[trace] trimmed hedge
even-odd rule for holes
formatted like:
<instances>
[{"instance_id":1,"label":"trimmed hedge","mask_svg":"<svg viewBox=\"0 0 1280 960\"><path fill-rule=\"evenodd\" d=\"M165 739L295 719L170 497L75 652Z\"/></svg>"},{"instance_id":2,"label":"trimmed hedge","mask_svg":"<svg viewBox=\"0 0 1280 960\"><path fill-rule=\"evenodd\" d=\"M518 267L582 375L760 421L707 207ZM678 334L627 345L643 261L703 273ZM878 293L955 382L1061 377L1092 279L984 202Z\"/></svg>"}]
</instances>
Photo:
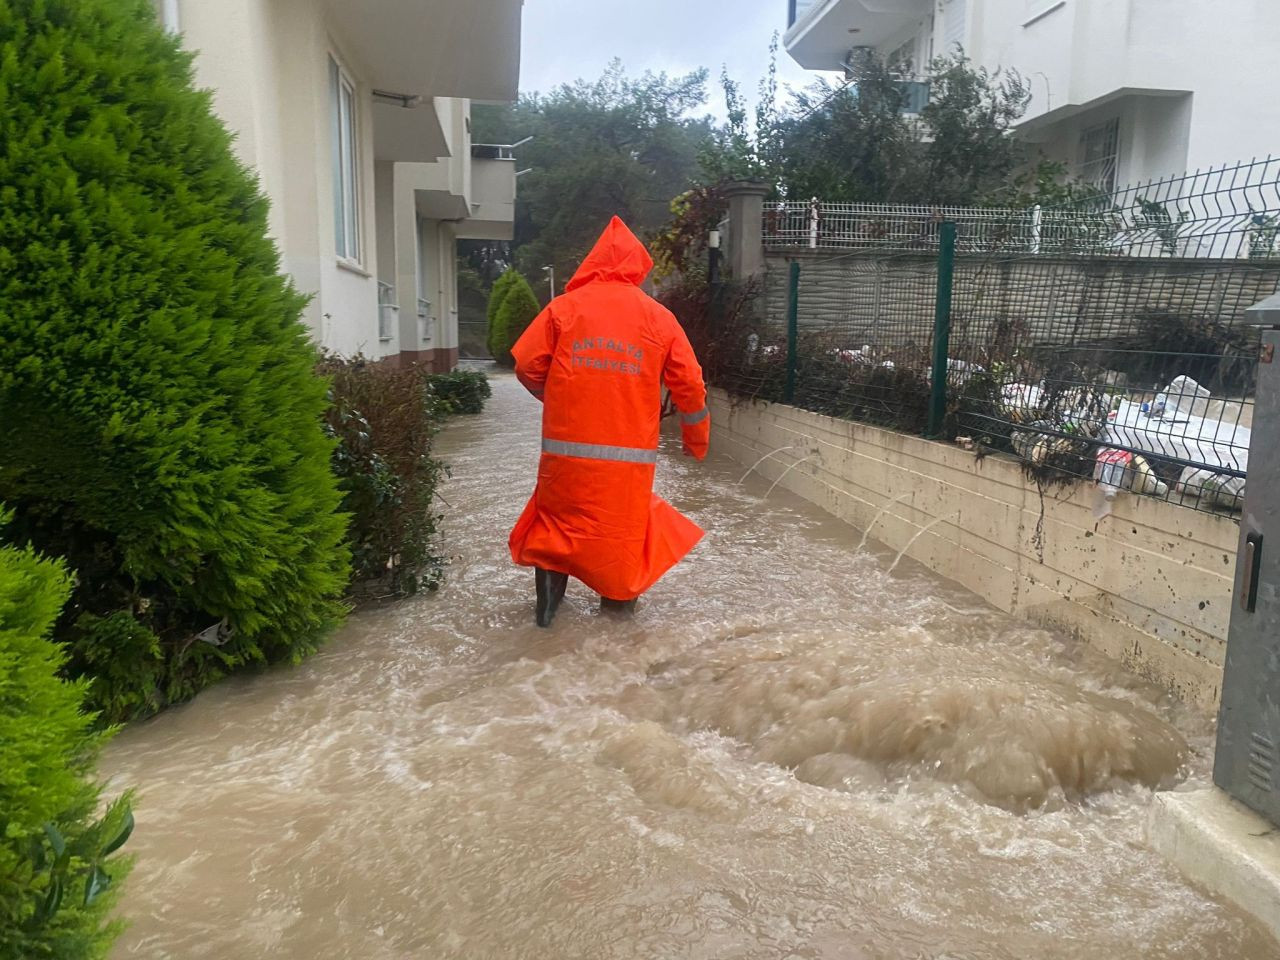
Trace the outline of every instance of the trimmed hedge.
<instances>
[{"instance_id":1,"label":"trimmed hedge","mask_svg":"<svg viewBox=\"0 0 1280 960\"><path fill-rule=\"evenodd\" d=\"M491 397L491 386L483 371L458 371L434 375L429 378L429 387L445 413L474 415L482 412L485 401Z\"/></svg>"},{"instance_id":2,"label":"trimmed hedge","mask_svg":"<svg viewBox=\"0 0 1280 960\"><path fill-rule=\"evenodd\" d=\"M64 556L79 580L55 636L72 645L72 671L95 676L94 697L109 722L139 716L186 697L233 668L255 661L299 660L339 618L349 567L337 481L329 470L333 443L322 430L326 385L314 374L315 354L299 316L306 301L281 274L278 252L267 234L267 200L231 150L231 138L211 110L209 93L193 87L191 57L157 26L150 0L0 0L0 357L0 498L15 510L15 537L46 554Z\"/></svg>"},{"instance_id":3,"label":"trimmed hedge","mask_svg":"<svg viewBox=\"0 0 1280 960\"><path fill-rule=\"evenodd\" d=\"M38 558L32 550L0 546L0 959L45 957L72 960L104 957L121 926L109 920L119 882L128 869L128 861L110 855L124 842L132 825L127 796L112 804L101 819L94 819L100 790L92 781L93 761L105 735L93 732L93 717L80 709L87 693L85 682L68 682L58 677L66 656L60 646L46 639L72 586L63 565Z\"/></svg>"},{"instance_id":4,"label":"trimmed hedge","mask_svg":"<svg viewBox=\"0 0 1280 960\"><path fill-rule=\"evenodd\" d=\"M541 310L537 297L523 276L517 275L498 308L495 324L495 341L501 344L500 352L494 355L500 365L510 367L514 365L511 349Z\"/></svg>"}]
</instances>

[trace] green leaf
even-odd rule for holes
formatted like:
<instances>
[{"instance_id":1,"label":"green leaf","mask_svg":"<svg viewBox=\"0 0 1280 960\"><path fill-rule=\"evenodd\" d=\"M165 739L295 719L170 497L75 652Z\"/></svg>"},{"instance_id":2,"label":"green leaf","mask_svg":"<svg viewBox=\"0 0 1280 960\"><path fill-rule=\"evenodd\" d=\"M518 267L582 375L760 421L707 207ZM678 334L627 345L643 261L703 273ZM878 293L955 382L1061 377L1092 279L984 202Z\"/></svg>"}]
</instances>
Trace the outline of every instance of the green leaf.
<instances>
[{"instance_id":1,"label":"green leaf","mask_svg":"<svg viewBox=\"0 0 1280 960\"><path fill-rule=\"evenodd\" d=\"M55 825L51 823L46 823L43 829L50 842L56 857L62 857L66 848L65 840L61 833Z\"/></svg>"},{"instance_id":2,"label":"green leaf","mask_svg":"<svg viewBox=\"0 0 1280 960\"><path fill-rule=\"evenodd\" d=\"M84 903L86 907L92 904L95 899L108 889L111 883L111 877L100 865L95 863L91 869L86 884L84 898Z\"/></svg>"},{"instance_id":3,"label":"green leaf","mask_svg":"<svg viewBox=\"0 0 1280 960\"><path fill-rule=\"evenodd\" d=\"M39 924L47 923L56 913L61 906L64 890L62 880L55 876L51 881L49 890L37 913L36 917Z\"/></svg>"},{"instance_id":4,"label":"green leaf","mask_svg":"<svg viewBox=\"0 0 1280 960\"><path fill-rule=\"evenodd\" d=\"M102 856L106 857L118 850L125 844L131 835L135 826L135 820L132 811L126 811L124 821L120 833L104 848Z\"/></svg>"},{"instance_id":5,"label":"green leaf","mask_svg":"<svg viewBox=\"0 0 1280 960\"><path fill-rule=\"evenodd\" d=\"M38 837L32 837L29 842L28 858L35 872L40 872L44 870L47 861L44 844Z\"/></svg>"}]
</instances>

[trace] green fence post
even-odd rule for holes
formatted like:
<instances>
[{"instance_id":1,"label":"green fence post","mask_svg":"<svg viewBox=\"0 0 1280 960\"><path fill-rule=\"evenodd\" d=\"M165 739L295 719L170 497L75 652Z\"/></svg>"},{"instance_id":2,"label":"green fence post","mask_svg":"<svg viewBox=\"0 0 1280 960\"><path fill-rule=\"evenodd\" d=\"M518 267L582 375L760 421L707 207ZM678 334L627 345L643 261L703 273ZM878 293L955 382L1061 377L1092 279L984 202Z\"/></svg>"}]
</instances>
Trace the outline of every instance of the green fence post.
<instances>
[{"instance_id":1,"label":"green fence post","mask_svg":"<svg viewBox=\"0 0 1280 960\"><path fill-rule=\"evenodd\" d=\"M783 399L785 403L790 404L794 402L797 372L798 306L799 297L800 263L793 260L790 266L787 324L787 343L786 376Z\"/></svg>"},{"instance_id":2,"label":"green fence post","mask_svg":"<svg viewBox=\"0 0 1280 960\"><path fill-rule=\"evenodd\" d=\"M949 343L957 230L955 222L947 221L940 225L940 245L938 258L931 396L926 437L937 439L942 435L947 407Z\"/></svg>"}]
</instances>

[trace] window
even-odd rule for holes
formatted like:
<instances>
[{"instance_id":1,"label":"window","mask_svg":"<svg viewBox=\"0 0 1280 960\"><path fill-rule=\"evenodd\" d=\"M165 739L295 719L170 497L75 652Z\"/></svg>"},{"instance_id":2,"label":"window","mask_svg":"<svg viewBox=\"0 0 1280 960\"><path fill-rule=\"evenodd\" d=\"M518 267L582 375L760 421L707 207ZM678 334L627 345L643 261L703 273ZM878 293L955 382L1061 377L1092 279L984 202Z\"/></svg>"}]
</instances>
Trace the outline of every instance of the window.
<instances>
[{"instance_id":1,"label":"window","mask_svg":"<svg viewBox=\"0 0 1280 960\"><path fill-rule=\"evenodd\" d=\"M356 128L356 99L354 86L334 59L330 58L331 97L336 251L339 258L355 261L360 260L357 145Z\"/></svg>"},{"instance_id":2,"label":"window","mask_svg":"<svg viewBox=\"0 0 1280 960\"><path fill-rule=\"evenodd\" d=\"M891 53L888 58L888 66L891 71L904 77L910 77L914 75L915 69L915 55L917 44L917 39L913 37Z\"/></svg>"},{"instance_id":3,"label":"window","mask_svg":"<svg viewBox=\"0 0 1280 960\"><path fill-rule=\"evenodd\" d=\"M945 10L944 19L944 54L953 55L956 51L964 48L967 37L967 0L948 0Z\"/></svg>"},{"instance_id":4,"label":"window","mask_svg":"<svg viewBox=\"0 0 1280 960\"><path fill-rule=\"evenodd\" d=\"M1113 118L1107 122L1085 129L1081 138L1081 179L1107 193L1113 193L1117 187L1119 158L1119 118Z\"/></svg>"},{"instance_id":5,"label":"window","mask_svg":"<svg viewBox=\"0 0 1280 960\"><path fill-rule=\"evenodd\" d=\"M788 28L795 25L798 20L803 18L809 11L820 0L788 0Z\"/></svg>"}]
</instances>

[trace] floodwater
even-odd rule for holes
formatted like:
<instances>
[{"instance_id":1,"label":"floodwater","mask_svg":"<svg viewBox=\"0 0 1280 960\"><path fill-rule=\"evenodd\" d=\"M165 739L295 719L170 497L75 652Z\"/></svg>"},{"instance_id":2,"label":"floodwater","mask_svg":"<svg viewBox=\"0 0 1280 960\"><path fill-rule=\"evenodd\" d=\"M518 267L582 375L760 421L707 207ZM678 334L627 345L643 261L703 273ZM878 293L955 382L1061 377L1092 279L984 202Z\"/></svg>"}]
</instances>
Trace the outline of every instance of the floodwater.
<instances>
[{"instance_id":1,"label":"floodwater","mask_svg":"<svg viewBox=\"0 0 1280 960\"><path fill-rule=\"evenodd\" d=\"M141 793L133 850L139 860L123 906L132 923L114 957L399 960L403 958L752 958L1019 960L1023 958L1253 960L1277 957L1277 945L1241 914L1187 884L1142 841L1153 788L1187 789L1207 782L1210 727L1099 657L993 610L907 561L888 576L891 557L846 526L769 484L722 457L695 464L668 439L658 489L709 532L694 554L651 591L629 623L598 615L594 597L575 582L552 630L532 626L532 573L509 565L504 540L532 485L538 448L538 408L509 376L499 376L486 414L451 425L438 446L454 472L446 489L449 580L440 593L358 613L322 653L300 667L232 680L116 739L103 768Z\"/></svg>"}]
</instances>

